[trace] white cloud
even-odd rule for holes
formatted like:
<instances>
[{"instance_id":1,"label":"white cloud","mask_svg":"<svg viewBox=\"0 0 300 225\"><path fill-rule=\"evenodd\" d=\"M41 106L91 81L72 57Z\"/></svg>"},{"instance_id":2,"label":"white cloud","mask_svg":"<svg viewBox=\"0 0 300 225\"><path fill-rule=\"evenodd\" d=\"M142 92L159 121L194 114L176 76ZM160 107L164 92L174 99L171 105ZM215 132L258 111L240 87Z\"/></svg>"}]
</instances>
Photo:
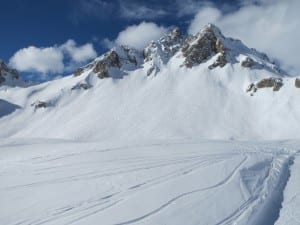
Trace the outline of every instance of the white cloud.
<instances>
[{"instance_id":1,"label":"white cloud","mask_svg":"<svg viewBox=\"0 0 300 225\"><path fill-rule=\"evenodd\" d=\"M43 73L51 73L62 72L64 69L63 58L63 54L58 48L54 47L42 48L38 48L33 46L29 46L31 47L21 49L17 52L14 55L10 60L9 64L20 71L31 71Z\"/></svg>"},{"instance_id":2,"label":"white cloud","mask_svg":"<svg viewBox=\"0 0 300 225\"><path fill-rule=\"evenodd\" d=\"M59 46L56 45L51 47L41 48L36 47L32 46L18 50L10 59L9 62L10 65L15 68L22 72L36 72L44 74L69 72L76 67L80 65L97 56L92 44L89 43L81 46L77 46L75 41L70 39L65 43Z\"/></svg>"},{"instance_id":3,"label":"white cloud","mask_svg":"<svg viewBox=\"0 0 300 225\"><path fill-rule=\"evenodd\" d=\"M153 40L157 40L159 38L165 33L167 32L167 29L154 23L150 22L142 22L138 25L135 25L129 26L123 31L119 33L118 37L116 38L115 42L120 45L126 45L134 47L138 49L142 49L143 48Z\"/></svg>"},{"instance_id":4,"label":"white cloud","mask_svg":"<svg viewBox=\"0 0 300 225\"><path fill-rule=\"evenodd\" d=\"M206 7L204 8L203 8L196 14L194 19L192 21L188 29L188 33L195 34L199 32L203 27L209 23L214 23L220 19L222 15L220 11L218 9L210 7Z\"/></svg>"},{"instance_id":5,"label":"white cloud","mask_svg":"<svg viewBox=\"0 0 300 225\"><path fill-rule=\"evenodd\" d=\"M69 55L72 59L74 62L81 63L96 57L97 55L96 51L94 49L92 44L88 43L84 45L80 46L77 47L75 41L70 39L64 44L59 47L61 48L64 53Z\"/></svg>"},{"instance_id":6,"label":"white cloud","mask_svg":"<svg viewBox=\"0 0 300 225\"><path fill-rule=\"evenodd\" d=\"M250 47L254 47L261 51L265 52L271 57L279 59L285 69L292 73L300 73L299 55L300 49L299 41L300 39L300 23L299 16L300 0L287 0L283 1L277 0L262 0L250 1L252 0L246 2L240 10L224 15L216 8L202 8L191 23L189 29L188 29L190 33L194 33L198 30L200 30L204 23L212 22L219 26L225 35L241 39L246 44ZM207 16L208 10L211 10L211 17ZM199 20L200 17L204 20Z\"/></svg>"}]
</instances>

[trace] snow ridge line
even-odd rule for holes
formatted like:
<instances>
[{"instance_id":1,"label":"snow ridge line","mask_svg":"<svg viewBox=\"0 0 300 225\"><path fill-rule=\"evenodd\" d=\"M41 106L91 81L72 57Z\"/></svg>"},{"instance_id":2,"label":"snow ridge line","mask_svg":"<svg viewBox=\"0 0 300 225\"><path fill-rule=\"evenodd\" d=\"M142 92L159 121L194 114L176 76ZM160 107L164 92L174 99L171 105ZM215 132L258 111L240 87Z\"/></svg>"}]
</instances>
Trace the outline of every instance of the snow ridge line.
<instances>
[{"instance_id":1,"label":"snow ridge line","mask_svg":"<svg viewBox=\"0 0 300 225\"><path fill-rule=\"evenodd\" d=\"M285 188L284 188L282 193L282 197L284 197L284 193L287 186L289 182L291 176L292 176L291 172L291 168L294 163L295 160L297 156L300 156L300 150L296 151L291 157L292 161L289 166L289 176L286 183ZM282 205L284 201L284 198L282 198L281 206L279 210L277 219L274 222L274 224L277 224L277 222L279 219L281 215ZM299 220L298 222L300 222Z\"/></svg>"},{"instance_id":2,"label":"snow ridge line","mask_svg":"<svg viewBox=\"0 0 300 225\"><path fill-rule=\"evenodd\" d=\"M290 168L293 164L295 159L294 155L279 155L274 159L269 170L269 174L264 183L264 186L256 201L256 202L252 209L252 216L250 216L250 221L249 219L248 224L264 225L274 225L276 221L279 217L280 212L284 198L283 194L291 174Z\"/></svg>"},{"instance_id":3,"label":"snow ridge line","mask_svg":"<svg viewBox=\"0 0 300 225\"><path fill-rule=\"evenodd\" d=\"M262 189L257 193L255 193L235 211L225 219L217 223L216 225L242 224L267 225L274 225L275 221L279 218L279 214L282 206L284 190L286 186L290 176L290 168L294 161L294 156L292 155L281 154L273 157L272 161L269 166L268 171L266 175L262 184Z\"/></svg>"}]
</instances>

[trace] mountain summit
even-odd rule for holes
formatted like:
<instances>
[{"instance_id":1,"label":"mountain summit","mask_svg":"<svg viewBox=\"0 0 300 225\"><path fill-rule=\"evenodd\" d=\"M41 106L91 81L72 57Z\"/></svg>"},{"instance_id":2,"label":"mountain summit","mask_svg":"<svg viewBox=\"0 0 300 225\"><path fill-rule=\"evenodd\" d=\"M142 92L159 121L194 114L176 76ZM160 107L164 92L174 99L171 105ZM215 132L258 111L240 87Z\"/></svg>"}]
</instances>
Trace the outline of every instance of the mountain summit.
<instances>
[{"instance_id":1,"label":"mountain summit","mask_svg":"<svg viewBox=\"0 0 300 225\"><path fill-rule=\"evenodd\" d=\"M174 56L183 58L185 60L178 66L183 66L190 68L206 62L213 58L212 62L207 68L212 69L219 67L224 67L227 63L231 64L240 63L242 67L266 69L278 74L283 73L275 63L270 61L267 55L259 52L254 49L247 48L241 41L230 38L225 38L219 28L212 24L208 24L197 34L184 37L178 27L174 29L167 34L156 41L152 41L143 51L138 51L137 49L126 46L119 46L112 49L110 51L94 60L91 64L77 70L75 73L76 77L86 71L90 71L98 75L99 78L105 78L109 77L116 78L121 78L129 72L136 69L143 67L147 76L158 73L162 67L166 65ZM245 56L239 59L239 56Z\"/></svg>"},{"instance_id":2,"label":"mountain summit","mask_svg":"<svg viewBox=\"0 0 300 225\"><path fill-rule=\"evenodd\" d=\"M297 98L299 94L300 80L289 76L270 60L267 55L244 45L241 41L225 37L217 26L208 24L195 35L184 36L178 28L173 29L158 40L152 42L141 51L128 46L117 46L69 76L29 87L0 87L0 99L5 100L5 105L13 105L15 110L0 116L0 125L6 128L0 130L0 137L44 137L74 139L88 139L107 140L115 138L129 140L133 139L190 138L229 139L252 139L300 138L300 110Z\"/></svg>"}]
</instances>

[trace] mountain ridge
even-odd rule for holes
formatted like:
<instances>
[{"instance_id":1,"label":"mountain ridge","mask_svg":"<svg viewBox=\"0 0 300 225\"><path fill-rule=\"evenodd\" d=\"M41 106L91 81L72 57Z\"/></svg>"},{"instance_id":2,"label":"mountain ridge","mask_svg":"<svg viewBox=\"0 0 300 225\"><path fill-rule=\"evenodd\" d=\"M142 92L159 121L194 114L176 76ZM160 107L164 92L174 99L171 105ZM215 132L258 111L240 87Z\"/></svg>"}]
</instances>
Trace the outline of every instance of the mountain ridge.
<instances>
[{"instance_id":1,"label":"mountain ridge","mask_svg":"<svg viewBox=\"0 0 300 225\"><path fill-rule=\"evenodd\" d=\"M182 52L185 59L184 63L180 66L192 67L200 64L218 54L218 57L214 63L209 66L209 69L213 69L219 66L223 67L228 63L236 63L240 62L236 58L239 54L252 55L252 57L245 58L240 64L244 67L252 67L269 69L271 71L282 75L286 74L279 67L275 62L271 62L269 58L265 53L261 53L254 49L249 49L239 40L231 38L226 38L222 33L218 27L212 24L208 24L195 35L183 36L179 28L175 28L165 35L156 41L152 41L147 47L140 51L131 47L122 45L113 48L106 53L98 57L87 65L74 72L76 77L88 69L93 68L93 72L97 74L99 78L105 78L110 77L117 78L122 76L115 76L115 74L109 74L109 67L122 69L122 65L131 64L131 68L136 69L142 66L146 68L146 73L148 77L153 71L155 75L160 69L161 65L166 65L173 56L177 53ZM127 72L122 71L123 75ZM124 70L129 69L125 67Z\"/></svg>"},{"instance_id":2,"label":"mountain ridge","mask_svg":"<svg viewBox=\"0 0 300 225\"><path fill-rule=\"evenodd\" d=\"M26 137L59 138L77 140L94 139L98 140L121 139L127 140L136 139L192 139L196 138L217 139L280 139L299 138L300 109L296 97L299 93L299 80L290 77L275 64L264 54L246 47L242 42L226 37L213 25L207 25L195 36L183 37L180 31L175 29L157 41L153 42L142 51L124 46L119 46L96 59L70 76L27 87L14 87L0 86L0 99L6 100L6 105L13 105L16 110L0 118L0 138L9 137L22 138Z\"/></svg>"}]
</instances>

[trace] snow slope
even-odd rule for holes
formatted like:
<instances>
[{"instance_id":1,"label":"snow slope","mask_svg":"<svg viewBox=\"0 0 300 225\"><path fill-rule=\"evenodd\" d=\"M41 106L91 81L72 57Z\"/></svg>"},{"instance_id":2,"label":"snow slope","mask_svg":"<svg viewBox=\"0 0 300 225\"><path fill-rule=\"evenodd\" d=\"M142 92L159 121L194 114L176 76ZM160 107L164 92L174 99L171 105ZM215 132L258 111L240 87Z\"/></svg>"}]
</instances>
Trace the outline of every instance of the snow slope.
<instances>
[{"instance_id":1,"label":"snow slope","mask_svg":"<svg viewBox=\"0 0 300 225\"><path fill-rule=\"evenodd\" d=\"M266 225L273 224L278 219L283 193L293 159L294 149L299 143L294 143L285 148L289 142L263 142L259 143L247 142L205 141L157 141L133 143L74 142L54 140L9 140L1 140L0 153L0 209L0 224L53 224L57 225L64 224L152 224L179 225L206 224L249 224ZM290 213L292 209L287 203L286 211ZM283 224L293 224L283 218ZM295 204L295 214L300 206Z\"/></svg>"},{"instance_id":2,"label":"snow slope","mask_svg":"<svg viewBox=\"0 0 300 225\"><path fill-rule=\"evenodd\" d=\"M199 64L195 62L191 68L184 66L188 59L184 55L183 50L179 50L172 55L170 49L178 49L178 41L173 46L167 41L168 50L162 51L165 41L164 37L156 43L150 45L153 49L149 51L144 63L141 59L142 55L122 47L115 49L119 56L120 60L111 52L98 58L81 70L78 76L71 75L60 79L25 88L4 86L0 87L0 99L12 105L16 105L18 109L0 118L0 137L35 138L60 138L78 140L96 140L119 139L126 140L178 138L239 139L287 139L300 137L300 107L298 103L299 88L295 88L295 79L286 75L270 62L267 56L245 46L239 41L223 37L219 30L215 30L216 36L221 38L226 53L216 53ZM282 86L279 91L275 91L271 88L261 88L254 93L246 92L248 86L269 77L277 78L282 80ZM187 43L192 54L204 54L197 47L197 43L206 33L205 29ZM226 54L227 63L222 67L208 68L219 60L220 54ZM249 56L256 64L251 68L240 66ZM47 103L47 108L38 108L33 106L38 100ZM149 68L156 68L155 72L149 73Z\"/></svg>"}]
</instances>

